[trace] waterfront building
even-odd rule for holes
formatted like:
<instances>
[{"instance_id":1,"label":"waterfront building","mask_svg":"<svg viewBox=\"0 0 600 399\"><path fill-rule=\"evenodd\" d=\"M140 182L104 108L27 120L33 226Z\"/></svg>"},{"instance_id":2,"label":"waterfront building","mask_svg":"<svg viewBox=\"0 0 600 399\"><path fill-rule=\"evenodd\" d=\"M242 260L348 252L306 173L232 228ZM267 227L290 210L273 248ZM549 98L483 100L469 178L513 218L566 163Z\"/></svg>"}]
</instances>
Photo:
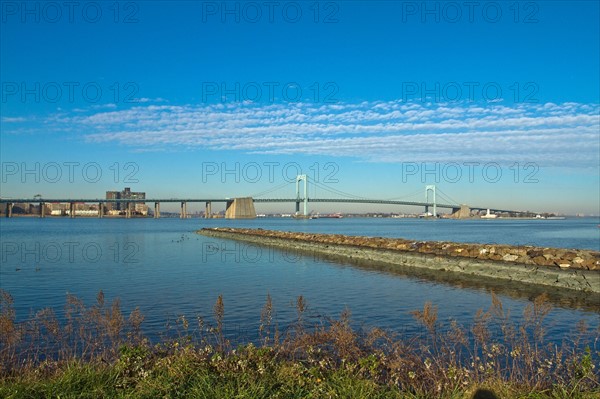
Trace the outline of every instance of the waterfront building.
<instances>
[{"instance_id":1,"label":"waterfront building","mask_svg":"<svg viewBox=\"0 0 600 399\"><path fill-rule=\"evenodd\" d=\"M146 192L137 192L131 191L130 187L126 187L121 191L106 191L106 199L146 199ZM107 210L109 214L117 214L121 211L125 211L127 208L127 202L115 202L113 203L106 203L105 205ZM136 203L133 209L136 213L144 215L148 215L148 207L143 203Z\"/></svg>"}]
</instances>

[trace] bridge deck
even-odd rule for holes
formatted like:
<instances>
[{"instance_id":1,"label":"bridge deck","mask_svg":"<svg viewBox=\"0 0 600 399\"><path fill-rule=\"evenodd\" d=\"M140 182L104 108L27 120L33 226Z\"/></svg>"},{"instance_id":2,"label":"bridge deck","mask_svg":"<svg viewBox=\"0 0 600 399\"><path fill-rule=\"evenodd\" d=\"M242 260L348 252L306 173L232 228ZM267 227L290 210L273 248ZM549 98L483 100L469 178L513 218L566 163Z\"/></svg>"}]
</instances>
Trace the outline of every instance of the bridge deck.
<instances>
[{"instance_id":1,"label":"bridge deck","mask_svg":"<svg viewBox=\"0 0 600 399\"><path fill-rule=\"evenodd\" d=\"M56 199L42 198L16 198L12 199L4 198L0 198L0 203L6 204L7 203L151 203L155 202L162 203L193 203L220 202L225 203L234 199L232 198L154 198L138 199L105 199L73 198L69 199L61 198ZM401 205L427 207L433 207L434 203L408 201L369 199L320 198L308 198L308 202L321 203L346 203L369 204L396 205ZM304 198L253 198L254 203L290 203L303 202ZM473 207L468 207L473 210L483 210L490 209L491 212L510 213L525 213L522 211L508 210L484 207ZM439 208L456 209L461 205L437 203L435 205Z\"/></svg>"}]
</instances>

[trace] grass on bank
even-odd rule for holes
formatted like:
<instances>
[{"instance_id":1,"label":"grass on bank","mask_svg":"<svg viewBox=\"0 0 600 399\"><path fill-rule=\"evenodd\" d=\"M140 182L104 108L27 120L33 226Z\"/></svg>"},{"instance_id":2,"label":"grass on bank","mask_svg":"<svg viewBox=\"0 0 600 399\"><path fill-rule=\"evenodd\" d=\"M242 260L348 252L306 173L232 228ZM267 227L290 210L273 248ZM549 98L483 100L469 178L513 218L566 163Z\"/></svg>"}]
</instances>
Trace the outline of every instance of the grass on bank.
<instances>
[{"instance_id":1,"label":"grass on bank","mask_svg":"<svg viewBox=\"0 0 600 399\"><path fill-rule=\"evenodd\" d=\"M214 306L214 325L209 326L201 318L192 323L183 316L178 319L177 336L152 345L141 333L143 317L136 308L127 318L122 313L117 299L107 305L101 291L94 306L87 306L76 297L68 296L63 324L50 309L41 310L29 321L17 323L9 293L0 290L0 397L15 398L51 397L130 398L233 398L488 398L600 398L598 331L591 331L581 322L571 338L558 347L545 339L544 318L551 309L544 296L539 297L525 310L522 323L515 325L494 294L490 310L477 312L471 325L467 328L454 322L443 328L437 317L437 308L428 303L420 310L411 312L424 331L416 336L402 337L377 329L358 331L350 327L350 313L345 311L338 319L314 326L305 323L307 304L301 296L296 303L297 321L282 333L273 321L274 308L269 296L262 311L258 343L245 343L233 349L224 335L225 304L220 295Z\"/></svg>"}]
</instances>

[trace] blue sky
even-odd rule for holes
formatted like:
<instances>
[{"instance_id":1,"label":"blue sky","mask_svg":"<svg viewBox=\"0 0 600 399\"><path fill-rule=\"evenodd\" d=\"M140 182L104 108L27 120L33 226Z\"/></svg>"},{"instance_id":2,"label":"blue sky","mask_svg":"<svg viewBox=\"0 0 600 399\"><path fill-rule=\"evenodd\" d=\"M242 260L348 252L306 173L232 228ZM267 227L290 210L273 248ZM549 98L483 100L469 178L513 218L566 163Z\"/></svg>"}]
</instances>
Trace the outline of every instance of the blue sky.
<instances>
[{"instance_id":1,"label":"blue sky","mask_svg":"<svg viewBox=\"0 0 600 399\"><path fill-rule=\"evenodd\" d=\"M335 190L363 197L423 199L425 184L435 184L449 199L473 205L540 211L599 214L600 103L599 8L597 1L477 2L404 2L400 1L238 2L79 2L70 9L63 2L2 2L0 39L2 196L75 196L102 197L105 191L129 186L153 197L226 197L252 195L281 186L300 170L319 184L311 186L310 196L332 196ZM292 183L272 193L276 198L294 196L294 187ZM329 205L313 206L315 210L334 211ZM345 207L340 210L374 209Z\"/></svg>"}]
</instances>

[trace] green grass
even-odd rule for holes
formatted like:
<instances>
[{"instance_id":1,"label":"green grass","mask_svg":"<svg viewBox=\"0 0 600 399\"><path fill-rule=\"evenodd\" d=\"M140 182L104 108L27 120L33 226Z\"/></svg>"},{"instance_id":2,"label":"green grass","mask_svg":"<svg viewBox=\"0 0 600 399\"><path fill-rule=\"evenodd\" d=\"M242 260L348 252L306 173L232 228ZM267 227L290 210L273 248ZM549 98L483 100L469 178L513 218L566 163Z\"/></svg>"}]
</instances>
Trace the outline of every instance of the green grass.
<instances>
[{"instance_id":1,"label":"green grass","mask_svg":"<svg viewBox=\"0 0 600 399\"><path fill-rule=\"evenodd\" d=\"M597 388L582 392L575 392L561 385L542 390L537 390L504 381L488 381L482 384L470 385L441 392L423 392L380 383L359 373L343 367L327 370L309 367L299 362L278 360L273 352L257 357L257 349L250 347L244 349L244 355L232 355L217 359L206 357L190 348L144 361L144 367L136 370L132 379L131 363L126 368L121 360L112 365L74 363L66 365L50 375L38 375L34 371L14 377L3 379L0 385L0 398L39 398L43 397L70 398L295 398L345 398L349 399L380 398L471 398L479 387L489 388L502 398L598 398L600 392ZM267 369L250 368L244 371L232 366L232 362L240 363L251 359L263 361Z\"/></svg>"}]
</instances>

